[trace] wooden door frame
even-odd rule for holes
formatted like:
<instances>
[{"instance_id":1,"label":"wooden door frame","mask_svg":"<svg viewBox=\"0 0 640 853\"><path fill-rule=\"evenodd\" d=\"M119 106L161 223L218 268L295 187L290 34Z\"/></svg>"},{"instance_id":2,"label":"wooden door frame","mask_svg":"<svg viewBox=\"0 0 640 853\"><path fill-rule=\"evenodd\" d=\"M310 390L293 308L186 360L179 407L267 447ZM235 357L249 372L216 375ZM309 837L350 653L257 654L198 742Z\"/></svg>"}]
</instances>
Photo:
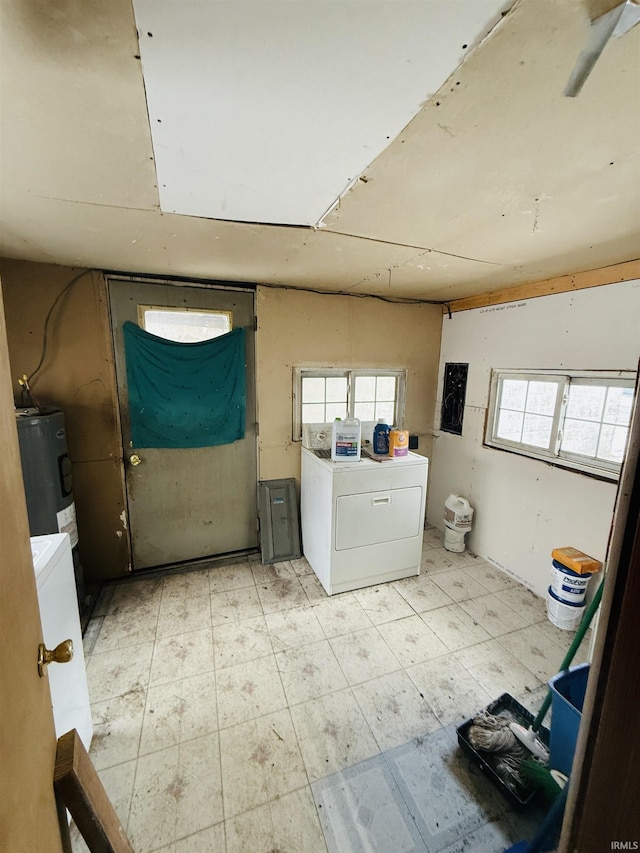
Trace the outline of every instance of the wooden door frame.
<instances>
[{"instance_id":1,"label":"wooden door frame","mask_svg":"<svg viewBox=\"0 0 640 853\"><path fill-rule=\"evenodd\" d=\"M255 476L256 490L255 511L257 524L259 508L259 466L260 462L259 447L257 375L257 332L256 311L257 285L253 283L231 282L205 279L137 274L130 274L120 271L105 271L103 275L105 281L109 337L115 393L114 405L116 428L119 439L117 464L119 468L126 523L125 528L129 576L156 571L156 568L133 569L133 552L125 462L126 450L117 385L115 342L113 332L113 317L111 305L111 283L119 282L216 290L251 294L253 299L252 313L255 322L253 346L253 361L252 365L254 388L254 406L250 416L254 418L255 428ZM257 545L259 549L259 537L257 533ZM168 567L160 567L160 571ZM201 561L195 560L194 565Z\"/></svg>"},{"instance_id":2,"label":"wooden door frame","mask_svg":"<svg viewBox=\"0 0 640 853\"><path fill-rule=\"evenodd\" d=\"M640 818L638 814L638 793L640 789L640 726L637 721L640 704L640 634L637 614L640 607L640 416L639 384L636 380L636 395L627 451L619 485L609 546L607 573L598 632L583 713L560 845L558 853L581 853L588 850L611 850L613 842L634 843L640 848Z\"/></svg>"}]
</instances>

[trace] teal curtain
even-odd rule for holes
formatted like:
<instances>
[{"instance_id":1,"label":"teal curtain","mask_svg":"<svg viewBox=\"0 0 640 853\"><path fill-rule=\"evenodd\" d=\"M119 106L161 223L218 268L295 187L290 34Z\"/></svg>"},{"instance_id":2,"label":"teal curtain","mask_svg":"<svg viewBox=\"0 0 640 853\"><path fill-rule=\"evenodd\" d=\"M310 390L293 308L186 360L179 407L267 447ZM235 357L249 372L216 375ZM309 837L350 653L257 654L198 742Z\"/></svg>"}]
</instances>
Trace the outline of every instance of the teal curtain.
<instances>
[{"instance_id":1,"label":"teal curtain","mask_svg":"<svg viewBox=\"0 0 640 853\"><path fill-rule=\"evenodd\" d=\"M245 330L241 328L211 340L194 343L178 343L150 334L131 322L123 325L132 443L134 448L192 448L229 444L244 437L246 401Z\"/></svg>"}]
</instances>

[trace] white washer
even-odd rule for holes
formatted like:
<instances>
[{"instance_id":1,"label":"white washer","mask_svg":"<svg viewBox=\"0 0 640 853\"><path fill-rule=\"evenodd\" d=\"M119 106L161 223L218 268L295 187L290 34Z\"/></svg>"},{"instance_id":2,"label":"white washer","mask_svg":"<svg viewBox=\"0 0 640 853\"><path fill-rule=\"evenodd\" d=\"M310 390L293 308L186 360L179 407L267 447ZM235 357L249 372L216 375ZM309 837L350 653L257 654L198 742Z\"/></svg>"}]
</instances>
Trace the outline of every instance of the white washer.
<instances>
[{"instance_id":1,"label":"white washer","mask_svg":"<svg viewBox=\"0 0 640 853\"><path fill-rule=\"evenodd\" d=\"M325 590L330 595L419 574L422 548L428 465L427 458L411 452L405 457L380 462L365 458L357 462L336 462L318 457L313 450L302 447L301 512L303 552Z\"/></svg>"},{"instance_id":2,"label":"white washer","mask_svg":"<svg viewBox=\"0 0 640 853\"><path fill-rule=\"evenodd\" d=\"M93 731L74 572L69 534L63 533L31 537L31 545L44 643L47 649L54 649L61 641L72 639L74 650L73 659L65 664L52 663L48 665L47 670L56 734L58 738L72 729L76 729L87 751L90 747Z\"/></svg>"}]
</instances>

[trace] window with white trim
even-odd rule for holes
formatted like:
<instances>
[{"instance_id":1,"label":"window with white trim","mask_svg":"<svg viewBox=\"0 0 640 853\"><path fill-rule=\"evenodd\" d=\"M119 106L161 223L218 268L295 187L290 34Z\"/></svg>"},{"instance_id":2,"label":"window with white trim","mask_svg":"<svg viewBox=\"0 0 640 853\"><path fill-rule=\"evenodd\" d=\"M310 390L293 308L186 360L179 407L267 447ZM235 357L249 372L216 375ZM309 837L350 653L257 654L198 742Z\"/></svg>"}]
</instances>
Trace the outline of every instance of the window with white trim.
<instances>
[{"instance_id":1,"label":"window with white trim","mask_svg":"<svg viewBox=\"0 0 640 853\"><path fill-rule=\"evenodd\" d=\"M379 418L384 418L389 425L401 426L403 421L406 389L406 370L323 368L304 368L296 367L293 371L293 440L301 440L302 424L311 423L330 423L337 418L356 417L363 423L376 423Z\"/></svg>"},{"instance_id":2,"label":"window with white trim","mask_svg":"<svg viewBox=\"0 0 640 853\"><path fill-rule=\"evenodd\" d=\"M616 479L624 457L634 395L634 373L628 371L606 372L509 371L493 370L492 374L485 444L552 462L562 466L601 474L611 479Z\"/></svg>"}]
</instances>

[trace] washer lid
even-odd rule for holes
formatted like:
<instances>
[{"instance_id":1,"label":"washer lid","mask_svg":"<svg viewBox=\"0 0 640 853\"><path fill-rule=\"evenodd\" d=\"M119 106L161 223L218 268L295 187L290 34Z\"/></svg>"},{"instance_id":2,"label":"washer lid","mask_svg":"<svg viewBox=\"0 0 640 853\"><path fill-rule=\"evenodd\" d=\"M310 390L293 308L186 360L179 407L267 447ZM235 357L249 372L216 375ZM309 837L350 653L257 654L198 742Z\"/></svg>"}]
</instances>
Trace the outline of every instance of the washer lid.
<instances>
[{"instance_id":1,"label":"washer lid","mask_svg":"<svg viewBox=\"0 0 640 853\"><path fill-rule=\"evenodd\" d=\"M30 538L31 547L34 570L38 587L42 585L57 563L60 555L66 547L70 547L70 536L66 533L59 533L57 534L47 534Z\"/></svg>"}]
</instances>

